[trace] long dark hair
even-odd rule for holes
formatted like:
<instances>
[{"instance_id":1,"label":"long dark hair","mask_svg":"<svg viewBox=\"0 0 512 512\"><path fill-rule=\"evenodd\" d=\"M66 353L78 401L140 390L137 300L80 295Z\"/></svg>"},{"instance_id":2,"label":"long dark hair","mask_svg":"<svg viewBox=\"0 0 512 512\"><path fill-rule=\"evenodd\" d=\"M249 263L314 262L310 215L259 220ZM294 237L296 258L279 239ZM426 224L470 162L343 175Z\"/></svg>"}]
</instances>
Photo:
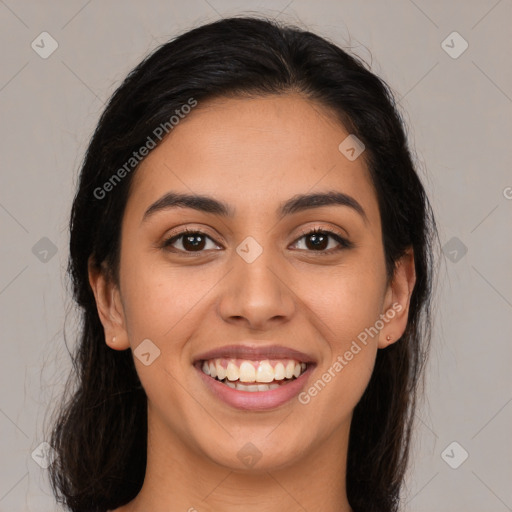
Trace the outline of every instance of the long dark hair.
<instances>
[{"instance_id":1,"label":"long dark hair","mask_svg":"<svg viewBox=\"0 0 512 512\"><path fill-rule=\"evenodd\" d=\"M71 214L69 272L76 301L82 314L81 334L72 358L73 368L67 385L67 395L58 408L49 441L57 456L49 471L54 495L74 512L104 512L129 502L140 492L145 474L147 427L147 399L136 372L131 350L115 351L107 346L88 277L88 259L107 270L115 281L118 277L120 229L128 192L136 167L126 168L126 162L145 144L155 128L166 123L184 105L218 97L244 97L297 92L326 106L352 134L366 145L365 157L378 198L388 278L392 277L396 262L408 247L414 248L416 283L411 297L407 328L399 341L378 352L372 379L354 411L349 442L346 483L349 502L355 512L396 512L408 458L414 415L431 334L431 301L434 272L434 243L438 238L433 212L415 168L406 139L405 126L389 86L370 71L366 63L323 38L302 29L257 17L232 17L195 28L159 47L132 70L111 98L100 119L85 156ZM113 181L111 177L124 167L121 179ZM109 194L101 192L110 181Z\"/></svg>"}]
</instances>

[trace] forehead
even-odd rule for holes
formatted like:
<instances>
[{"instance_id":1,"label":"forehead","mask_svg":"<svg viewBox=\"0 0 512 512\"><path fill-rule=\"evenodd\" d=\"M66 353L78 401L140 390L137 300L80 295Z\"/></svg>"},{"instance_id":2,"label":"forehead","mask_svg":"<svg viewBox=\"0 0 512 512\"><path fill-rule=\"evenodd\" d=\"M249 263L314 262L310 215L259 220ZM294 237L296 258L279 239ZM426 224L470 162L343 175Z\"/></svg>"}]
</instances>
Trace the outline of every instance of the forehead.
<instances>
[{"instance_id":1,"label":"forehead","mask_svg":"<svg viewBox=\"0 0 512 512\"><path fill-rule=\"evenodd\" d=\"M339 146L350 134L332 112L321 105L296 94L288 94L251 98L221 98L198 104L192 112L178 123L163 142L148 155L138 168L133 179L130 200L143 208L166 192L175 191L212 195L245 210L267 208L272 198L280 202L294 195L319 190L335 189L353 196L363 205L369 217L378 215L376 197L364 159L364 153L352 162L340 151Z\"/></svg>"}]
</instances>

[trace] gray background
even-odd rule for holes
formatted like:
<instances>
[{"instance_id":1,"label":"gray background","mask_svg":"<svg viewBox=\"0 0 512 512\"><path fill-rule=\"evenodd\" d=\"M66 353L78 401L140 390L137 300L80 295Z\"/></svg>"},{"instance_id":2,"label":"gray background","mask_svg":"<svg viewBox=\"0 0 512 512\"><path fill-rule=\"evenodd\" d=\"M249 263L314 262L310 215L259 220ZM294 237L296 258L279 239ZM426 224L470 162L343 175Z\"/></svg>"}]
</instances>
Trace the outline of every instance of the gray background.
<instances>
[{"instance_id":1,"label":"gray background","mask_svg":"<svg viewBox=\"0 0 512 512\"><path fill-rule=\"evenodd\" d=\"M496 512L512 510L512 445L510 438L512 420L511 351L512 285L511 244L512 181L510 148L512 103L511 0L457 1L396 0L391 2L334 0L311 1L299 0L252 1L210 0L128 2L117 0L30 1L0 0L0 38L2 65L0 70L1 160L0 215L1 227L0 311L2 326L0 369L0 512L57 510L47 480L47 471L36 463L50 409L59 399L70 365L63 332L72 348L77 327L65 274L68 238L67 221L80 161L105 102L129 70L156 45L189 28L218 17L253 11L297 23L352 49L370 63L374 71L388 81L400 101L423 179L438 219L443 253L435 299L435 323L432 352L427 374L426 400L419 410L413 460L407 480L407 511ZM45 60L31 46L32 40L48 49L50 40L37 37L45 30L58 42L58 49ZM456 59L446 52L460 52L462 40L449 35L456 30L470 46ZM447 464L460 464L465 450L470 456L455 470Z\"/></svg>"}]
</instances>

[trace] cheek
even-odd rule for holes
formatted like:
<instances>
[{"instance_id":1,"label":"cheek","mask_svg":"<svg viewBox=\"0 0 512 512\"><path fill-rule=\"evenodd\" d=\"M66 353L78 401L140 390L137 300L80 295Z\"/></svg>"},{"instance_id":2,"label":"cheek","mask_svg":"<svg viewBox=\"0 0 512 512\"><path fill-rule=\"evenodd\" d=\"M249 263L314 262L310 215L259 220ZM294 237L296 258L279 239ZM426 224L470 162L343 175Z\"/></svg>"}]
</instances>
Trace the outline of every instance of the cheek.
<instances>
[{"instance_id":1,"label":"cheek","mask_svg":"<svg viewBox=\"0 0 512 512\"><path fill-rule=\"evenodd\" d=\"M198 326L206 304L205 292L211 288L211 281L193 270L179 271L167 265L136 265L134 260L132 266L127 258L125 275L121 274L123 301L128 337L133 350L144 340L148 339L158 347L159 354L150 365L146 366L135 357L134 360L140 380L153 407L160 408L162 413L172 404L179 416L185 414L184 409L189 402L190 396L178 382L183 381L189 368L189 354L186 349L188 341ZM178 421L174 428L181 428Z\"/></svg>"},{"instance_id":2,"label":"cheek","mask_svg":"<svg viewBox=\"0 0 512 512\"><path fill-rule=\"evenodd\" d=\"M174 339L179 340L187 337L187 326L193 325L198 312L201 308L201 302L205 300L205 291L211 288L211 280L201 274L199 269L190 267L185 271L165 264L151 265L142 264L145 260L141 257L129 262L130 258L126 258L125 267L126 271L121 270L121 285L126 322L131 343L135 345L145 338L153 339L159 346L163 346L164 340ZM182 333L179 337L178 332Z\"/></svg>"},{"instance_id":3,"label":"cheek","mask_svg":"<svg viewBox=\"0 0 512 512\"><path fill-rule=\"evenodd\" d=\"M308 396L316 401L316 406L327 411L336 403L337 414L332 415L340 419L350 412L359 400L369 381L374 365L377 349L378 331L375 327L381 313L384 277L381 266L377 260L370 261L360 258L359 262L336 269L326 275L317 274L314 280L315 286L311 286L312 281L304 277L300 282L301 296L305 301L311 314L310 318L321 335L323 356L319 364L318 373Z\"/></svg>"},{"instance_id":4,"label":"cheek","mask_svg":"<svg viewBox=\"0 0 512 512\"><path fill-rule=\"evenodd\" d=\"M309 306L316 318L316 327L321 336L321 357L315 375L299 398L300 403L304 405L305 412L315 411L307 414L309 427L328 433L348 420L364 392L371 377L377 352L377 337L373 337L367 333L379 317L381 298L378 287L371 283L376 281L360 275L345 275L332 278L322 286L322 293L310 294Z\"/></svg>"},{"instance_id":5,"label":"cheek","mask_svg":"<svg viewBox=\"0 0 512 512\"><path fill-rule=\"evenodd\" d=\"M318 325L334 352L344 351L344 347L378 320L381 310L384 293L384 276L377 261L366 261L360 258L360 263L348 264L338 268L325 270L321 273L317 272L313 275L304 275L294 281L301 287L298 293L312 313L312 318L318 320Z\"/></svg>"}]
</instances>

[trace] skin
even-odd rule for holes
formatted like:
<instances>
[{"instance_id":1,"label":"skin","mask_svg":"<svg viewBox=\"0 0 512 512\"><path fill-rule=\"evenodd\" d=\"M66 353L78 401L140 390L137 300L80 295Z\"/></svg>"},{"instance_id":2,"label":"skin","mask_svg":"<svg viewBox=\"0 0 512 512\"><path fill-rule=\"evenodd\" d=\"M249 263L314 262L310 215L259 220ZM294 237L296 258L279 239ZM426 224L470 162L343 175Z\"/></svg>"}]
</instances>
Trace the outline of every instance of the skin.
<instances>
[{"instance_id":1,"label":"skin","mask_svg":"<svg viewBox=\"0 0 512 512\"><path fill-rule=\"evenodd\" d=\"M150 339L162 353L147 367L134 357L139 376L148 397L148 456L146 477L140 494L117 512L231 511L294 511L298 509L350 512L344 481L349 430L353 411L369 381L378 349L384 349L404 333L415 276L412 249L401 258L391 282L387 282L377 199L363 156L350 162L337 148L349 133L325 108L296 94L247 99L219 99L198 105L141 164L135 175L122 224L119 284L112 282L90 265L90 277L107 343L114 350L134 349L145 339ZM305 406L296 399L269 411L248 412L233 408L211 395L191 364L201 352L249 339L260 345L280 344L312 355L318 363L306 386L316 382L351 345L358 335L396 304L402 308L384 326L325 387ZM186 208L167 209L142 220L147 207L169 191L210 195L229 204L236 214L231 218ZM335 205L313 208L278 219L276 208L296 194L331 191L348 193L365 209L367 221L350 207ZM162 248L163 240L185 228L202 230L209 238L203 252L185 251L180 238L170 247ZM324 254L308 245L302 233L314 227L339 233L355 245L344 249L332 237ZM235 249L249 235L261 245L263 253L251 264L240 257ZM248 467L236 454L250 441L262 455L256 465Z\"/></svg>"}]
</instances>

